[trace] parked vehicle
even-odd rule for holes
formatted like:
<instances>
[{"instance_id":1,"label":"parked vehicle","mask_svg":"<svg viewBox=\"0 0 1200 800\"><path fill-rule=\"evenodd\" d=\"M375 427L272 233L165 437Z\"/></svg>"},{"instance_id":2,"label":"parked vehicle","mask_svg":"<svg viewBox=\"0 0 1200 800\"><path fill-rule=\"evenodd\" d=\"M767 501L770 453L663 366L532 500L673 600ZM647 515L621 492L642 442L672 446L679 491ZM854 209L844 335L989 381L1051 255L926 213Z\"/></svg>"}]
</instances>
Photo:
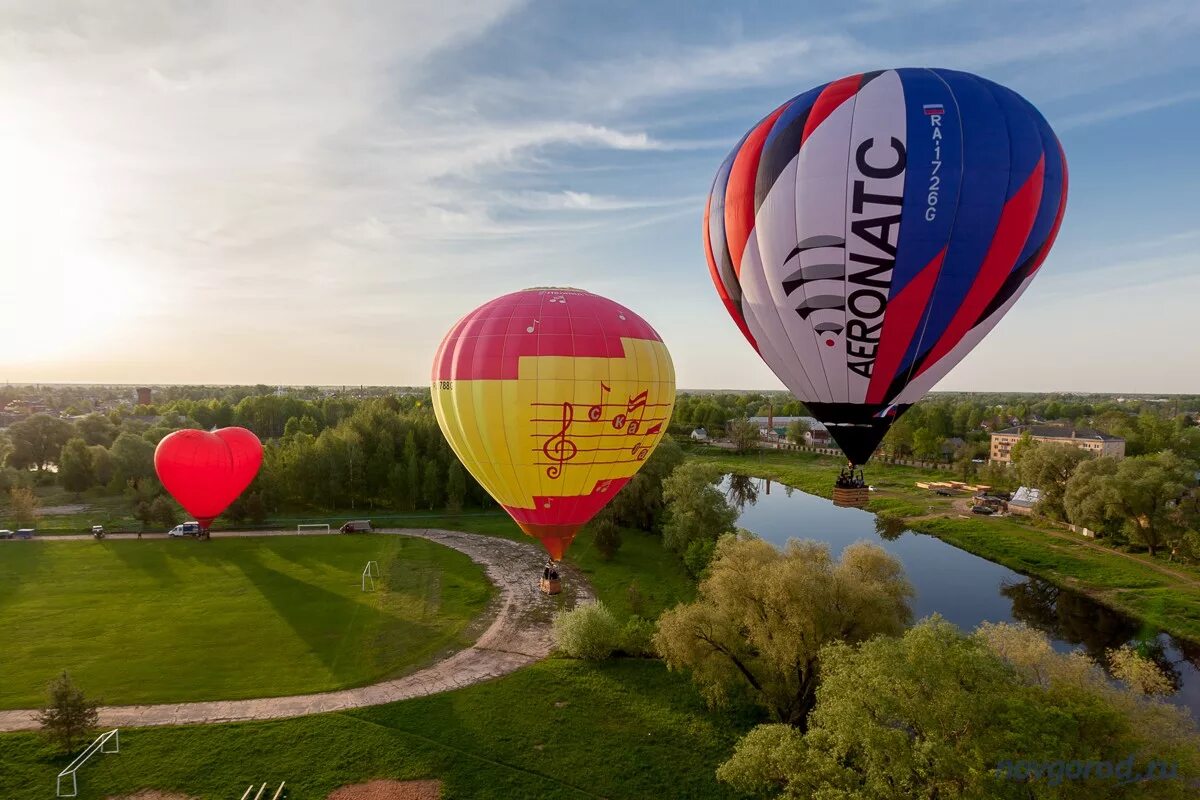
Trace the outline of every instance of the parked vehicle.
<instances>
[{"instance_id":1,"label":"parked vehicle","mask_svg":"<svg viewBox=\"0 0 1200 800\"><path fill-rule=\"evenodd\" d=\"M96 525L91 527L91 533L95 539L99 540L105 538L105 531L103 525Z\"/></svg>"},{"instance_id":2,"label":"parked vehicle","mask_svg":"<svg viewBox=\"0 0 1200 800\"><path fill-rule=\"evenodd\" d=\"M28 540L33 538L35 534L35 529L20 529L15 532L15 537L18 539L24 539Z\"/></svg>"},{"instance_id":3,"label":"parked vehicle","mask_svg":"<svg viewBox=\"0 0 1200 800\"><path fill-rule=\"evenodd\" d=\"M14 535L11 530L3 529L5 530L0 530L0 539L12 539Z\"/></svg>"},{"instance_id":4,"label":"parked vehicle","mask_svg":"<svg viewBox=\"0 0 1200 800\"><path fill-rule=\"evenodd\" d=\"M173 538L191 536L196 536L200 534L201 530L199 523L194 521L189 521L176 526L168 532L168 536Z\"/></svg>"},{"instance_id":5,"label":"parked vehicle","mask_svg":"<svg viewBox=\"0 0 1200 800\"><path fill-rule=\"evenodd\" d=\"M972 507L972 513L983 515L991 515L995 513L993 508L986 505L976 505Z\"/></svg>"},{"instance_id":6,"label":"parked vehicle","mask_svg":"<svg viewBox=\"0 0 1200 800\"><path fill-rule=\"evenodd\" d=\"M373 529L370 520L352 520L345 523L338 529L342 533L365 532L371 532Z\"/></svg>"}]
</instances>

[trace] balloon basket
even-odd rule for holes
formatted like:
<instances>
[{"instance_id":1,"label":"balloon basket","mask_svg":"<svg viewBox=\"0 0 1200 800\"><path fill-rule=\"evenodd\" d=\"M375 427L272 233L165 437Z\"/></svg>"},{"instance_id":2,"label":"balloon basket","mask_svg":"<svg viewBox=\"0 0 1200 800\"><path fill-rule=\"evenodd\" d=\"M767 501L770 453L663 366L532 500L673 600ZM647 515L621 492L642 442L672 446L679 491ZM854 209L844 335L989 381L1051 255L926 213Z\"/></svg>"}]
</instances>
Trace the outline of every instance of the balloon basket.
<instances>
[{"instance_id":1,"label":"balloon basket","mask_svg":"<svg viewBox=\"0 0 1200 800\"><path fill-rule=\"evenodd\" d=\"M863 508L869 503L869 489L865 487L848 488L837 486L833 489L833 505L840 507Z\"/></svg>"},{"instance_id":2,"label":"balloon basket","mask_svg":"<svg viewBox=\"0 0 1200 800\"><path fill-rule=\"evenodd\" d=\"M553 596L562 593L562 588L561 579L557 578L550 578L542 577L539 582L539 588L541 592L547 595Z\"/></svg>"}]
</instances>

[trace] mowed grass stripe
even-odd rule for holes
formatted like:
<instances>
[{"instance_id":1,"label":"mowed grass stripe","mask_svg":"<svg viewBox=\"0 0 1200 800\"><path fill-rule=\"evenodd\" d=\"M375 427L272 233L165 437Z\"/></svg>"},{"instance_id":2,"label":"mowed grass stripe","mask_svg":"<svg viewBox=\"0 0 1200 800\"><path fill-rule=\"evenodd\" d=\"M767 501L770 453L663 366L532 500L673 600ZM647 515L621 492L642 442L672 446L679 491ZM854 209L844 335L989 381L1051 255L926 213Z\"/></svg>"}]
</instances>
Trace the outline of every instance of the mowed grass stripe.
<instances>
[{"instance_id":1,"label":"mowed grass stripe","mask_svg":"<svg viewBox=\"0 0 1200 800\"><path fill-rule=\"evenodd\" d=\"M0 708L32 707L43 701L46 683L65 668L87 692L109 705L246 698L314 692L365 684L411 672L441 653L467 644L464 638L471 620L484 610L492 592L481 568L461 553L424 540L393 536L322 537L317 536L168 541L42 542L5 545L0 554ZM363 593L359 585L363 566L374 558L383 570L376 593Z\"/></svg>"}]
</instances>

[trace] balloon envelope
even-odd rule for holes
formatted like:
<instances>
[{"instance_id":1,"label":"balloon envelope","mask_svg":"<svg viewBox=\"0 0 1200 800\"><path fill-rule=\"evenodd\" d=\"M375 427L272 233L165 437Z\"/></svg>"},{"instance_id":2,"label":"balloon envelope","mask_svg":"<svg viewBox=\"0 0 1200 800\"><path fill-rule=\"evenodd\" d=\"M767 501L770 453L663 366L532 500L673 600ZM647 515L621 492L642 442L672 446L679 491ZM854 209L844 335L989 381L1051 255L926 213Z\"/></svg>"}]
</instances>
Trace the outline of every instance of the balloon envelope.
<instances>
[{"instance_id":1,"label":"balloon envelope","mask_svg":"<svg viewBox=\"0 0 1200 800\"><path fill-rule=\"evenodd\" d=\"M251 431L238 427L230 427L211 432L189 429L175 431L162 439L154 452L155 469L166 490L205 528L229 506L254 479L262 462L262 445Z\"/></svg>"},{"instance_id":2,"label":"balloon envelope","mask_svg":"<svg viewBox=\"0 0 1200 800\"><path fill-rule=\"evenodd\" d=\"M1059 230L1067 194L1067 168L1060 144L1041 114L1017 93L977 76L951 70L906 68L853 75L809 90L778 107L745 135L717 172L704 217L703 244L716 290L742 333L777 376L822 421L853 463L865 462L897 416L924 395L990 331L1024 291L1043 262Z\"/></svg>"},{"instance_id":3,"label":"balloon envelope","mask_svg":"<svg viewBox=\"0 0 1200 800\"><path fill-rule=\"evenodd\" d=\"M465 467L529 535L539 538L554 559L560 559L579 528L595 515L637 471L665 433L674 404L675 388L671 358L659 335L642 318L615 302L582 290L540 288L511 293L480 306L457 323L446 336L434 358L431 396L440 428Z\"/></svg>"}]
</instances>

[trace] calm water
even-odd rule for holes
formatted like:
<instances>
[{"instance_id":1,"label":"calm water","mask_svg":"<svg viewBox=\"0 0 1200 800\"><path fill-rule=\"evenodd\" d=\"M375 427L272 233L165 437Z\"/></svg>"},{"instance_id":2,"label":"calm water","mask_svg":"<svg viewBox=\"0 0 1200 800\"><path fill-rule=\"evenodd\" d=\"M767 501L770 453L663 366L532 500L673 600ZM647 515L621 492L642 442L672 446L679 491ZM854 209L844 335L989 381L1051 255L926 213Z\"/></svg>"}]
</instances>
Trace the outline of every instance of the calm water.
<instances>
[{"instance_id":1,"label":"calm water","mask_svg":"<svg viewBox=\"0 0 1200 800\"><path fill-rule=\"evenodd\" d=\"M722 484L731 500L742 508L738 525L779 546L794 537L826 542L835 558L847 544L866 539L882 547L901 560L915 589L914 610L917 620L936 612L967 632L982 622L1022 622L1050 634L1058 650L1082 649L1094 658L1103 659L1105 650L1128 642L1145 640L1155 660L1172 675L1180 689L1171 698L1200 718L1200 646L1177 640L1165 633L1146 631L1135 621L1074 592L1023 575L929 536L909 531L877 532L874 515L858 509L836 507L828 500L769 482L732 475Z\"/></svg>"}]
</instances>

